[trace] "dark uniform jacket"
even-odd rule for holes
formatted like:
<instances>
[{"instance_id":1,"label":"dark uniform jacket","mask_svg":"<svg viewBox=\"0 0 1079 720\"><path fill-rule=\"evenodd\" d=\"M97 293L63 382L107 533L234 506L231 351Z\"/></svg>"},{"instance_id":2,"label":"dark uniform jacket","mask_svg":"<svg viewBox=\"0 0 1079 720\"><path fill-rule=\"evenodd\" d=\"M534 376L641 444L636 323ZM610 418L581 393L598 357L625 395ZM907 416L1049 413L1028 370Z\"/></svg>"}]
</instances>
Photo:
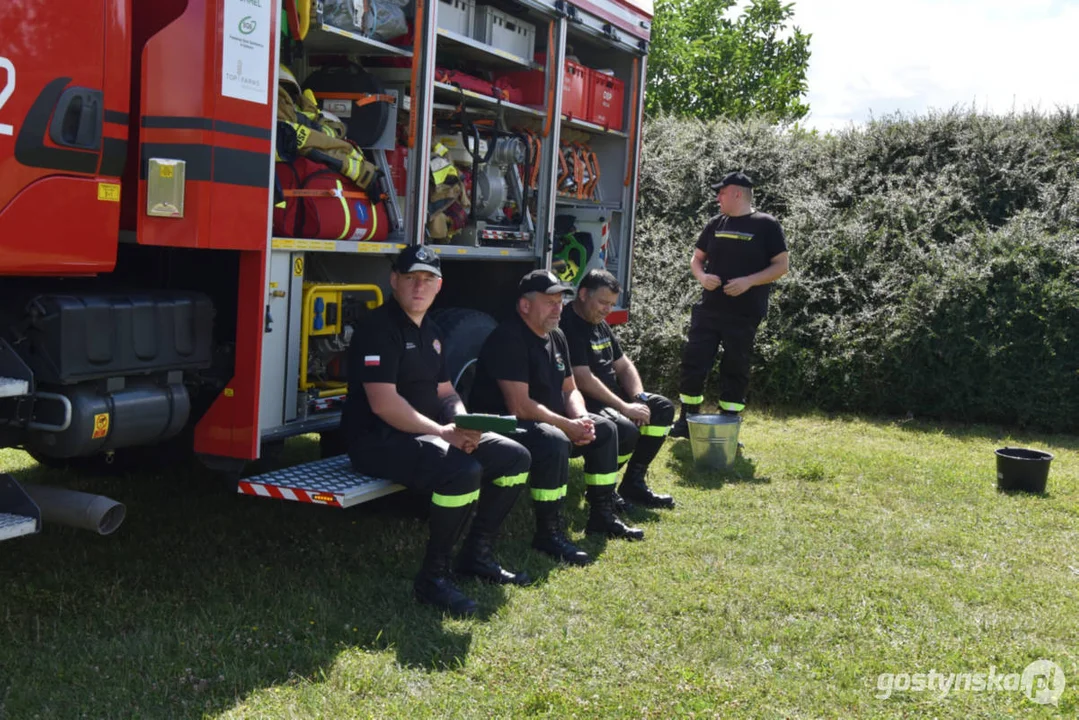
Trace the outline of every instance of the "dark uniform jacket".
<instances>
[{"instance_id":1,"label":"dark uniform jacket","mask_svg":"<svg viewBox=\"0 0 1079 720\"><path fill-rule=\"evenodd\" d=\"M730 279L750 275L765 269L776 255L787 251L784 233L777 220L771 215L759 211L744 216L732 217L721 214L711 219L702 231L696 243L696 248L706 253L705 272L720 277L724 283ZM702 307L707 312L727 313L752 318L762 318L766 315L770 284L753 287L736 298L724 294L722 285L713 290L703 290Z\"/></svg>"},{"instance_id":2,"label":"dark uniform jacket","mask_svg":"<svg viewBox=\"0 0 1079 720\"><path fill-rule=\"evenodd\" d=\"M437 384L450 379L442 350L442 338L437 326L427 315L418 327L405 313L393 297L372 312L357 328L350 345L348 360L349 391L342 417L342 426L348 439L368 434L386 434L391 428L373 412L363 387L362 383L392 383L403 398L419 412L432 420L439 421L442 406L437 394Z\"/></svg>"},{"instance_id":3,"label":"dark uniform jacket","mask_svg":"<svg viewBox=\"0 0 1079 720\"><path fill-rule=\"evenodd\" d=\"M470 399L471 409L478 412L506 414L507 407L497 381L502 380L523 382L528 385L529 397L555 413L566 415L562 387L565 378L571 375L570 355L565 336L559 328L542 337L536 335L516 313L512 318L502 323L492 332L481 349L477 367L477 375Z\"/></svg>"},{"instance_id":4,"label":"dark uniform jacket","mask_svg":"<svg viewBox=\"0 0 1079 720\"><path fill-rule=\"evenodd\" d=\"M560 326L566 337L573 366L588 366L592 374L609 389L619 397L623 397L624 393L619 385L614 367L614 363L623 356L623 352L609 325L604 321L598 324L591 324L583 318L570 306L563 310Z\"/></svg>"}]
</instances>

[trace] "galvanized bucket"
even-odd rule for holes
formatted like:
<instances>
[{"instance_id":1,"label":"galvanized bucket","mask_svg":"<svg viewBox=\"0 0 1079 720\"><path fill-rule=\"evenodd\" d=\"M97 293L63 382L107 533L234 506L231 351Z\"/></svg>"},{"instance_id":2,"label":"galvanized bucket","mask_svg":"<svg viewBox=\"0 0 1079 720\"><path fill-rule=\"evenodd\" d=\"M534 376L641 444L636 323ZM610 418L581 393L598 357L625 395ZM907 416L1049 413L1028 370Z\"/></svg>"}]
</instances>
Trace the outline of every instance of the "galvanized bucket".
<instances>
[{"instance_id":1,"label":"galvanized bucket","mask_svg":"<svg viewBox=\"0 0 1079 720\"><path fill-rule=\"evenodd\" d=\"M738 435L742 417L736 415L708 414L688 415L687 419L691 448L694 459L697 464L720 470L728 468L735 462L738 446Z\"/></svg>"}]
</instances>

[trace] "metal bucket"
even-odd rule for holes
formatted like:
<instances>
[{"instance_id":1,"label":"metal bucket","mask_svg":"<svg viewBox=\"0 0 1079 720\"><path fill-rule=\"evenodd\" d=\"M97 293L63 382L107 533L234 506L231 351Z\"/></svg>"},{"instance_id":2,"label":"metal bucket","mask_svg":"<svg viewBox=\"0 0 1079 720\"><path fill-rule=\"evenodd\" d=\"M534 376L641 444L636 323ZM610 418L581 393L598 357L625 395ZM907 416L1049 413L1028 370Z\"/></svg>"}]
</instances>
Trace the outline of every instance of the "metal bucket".
<instances>
[{"instance_id":1,"label":"metal bucket","mask_svg":"<svg viewBox=\"0 0 1079 720\"><path fill-rule=\"evenodd\" d=\"M742 418L736 415L708 414L688 415L687 420L692 453L696 463L718 470L729 468L735 462L738 446L738 434Z\"/></svg>"}]
</instances>

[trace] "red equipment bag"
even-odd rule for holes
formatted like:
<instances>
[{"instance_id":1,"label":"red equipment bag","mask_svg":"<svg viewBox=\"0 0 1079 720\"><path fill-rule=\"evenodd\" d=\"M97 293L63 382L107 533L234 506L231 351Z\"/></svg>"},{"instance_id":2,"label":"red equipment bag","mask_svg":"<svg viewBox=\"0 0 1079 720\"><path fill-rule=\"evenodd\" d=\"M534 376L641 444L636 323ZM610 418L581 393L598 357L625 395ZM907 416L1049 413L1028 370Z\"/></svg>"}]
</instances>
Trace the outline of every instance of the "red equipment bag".
<instances>
[{"instance_id":1,"label":"red equipment bag","mask_svg":"<svg viewBox=\"0 0 1079 720\"><path fill-rule=\"evenodd\" d=\"M488 81L459 71L436 67L435 72L435 81L447 84L480 94L518 103L521 97L518 90L508 85L501 87Z\"/></svg>"},{"instance_id":2,"label":"red equipment bag","mask_svg":"<svg viewBox=\"0 0 1079 720\"><path fill-rule=\"evenodd\" d=\"M384 241L388 234L388 222L381 202L375 201L350 180L325 166L299 156L292 163L277 163L275 169L276 176L281 187L285 206L274 208L273 229L275 235L321 239L368 241Z\"/></svg>"}]
</instances>

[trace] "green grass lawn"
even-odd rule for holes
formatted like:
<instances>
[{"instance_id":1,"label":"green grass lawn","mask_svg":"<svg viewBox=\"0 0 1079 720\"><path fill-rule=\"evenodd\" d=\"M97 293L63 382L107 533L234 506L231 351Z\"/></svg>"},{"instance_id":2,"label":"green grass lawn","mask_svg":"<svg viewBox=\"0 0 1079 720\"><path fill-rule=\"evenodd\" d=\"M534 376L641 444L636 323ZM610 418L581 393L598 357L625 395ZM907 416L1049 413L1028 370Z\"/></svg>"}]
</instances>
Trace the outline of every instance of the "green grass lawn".
<instances>
[{"instance_id":1,"label":"green grass lawn","mask_svg":"<svg viewBox=\"0 0 1079 720\"><path fill-rule=\"evenodd\" d=\"M562 568L530 550L531 511L523 501L508 521L500 557L539 578L533 587L504 589L463 583L482 604L479 619L451 620L413 602L409 593L426 532L397 496L345 511L219 494L195 467L102 480L66 481L126 501L129 519L113 538L57 527L0 546L0 718L422 718L617 717L621 718L1074 717L1079 714L1079 441L1071 437L1009 436L994 429L753 413L742 430L746 454L729 473L697 471L687 441L669 442L653 466L653 486L676 495L678 509L636 517L648 534L644 543L583 541L599 558L591 568ZM1018 673L1040 658L1061 666L1068 684L1058 706L1033 704L1021 690L917 692L877 685L907 673ZM1007 444L1040 447L1055 453L1047 496L1010 496L996 492L994 449ZM0 466L23 480L59 481L17 451L0 451ZM580 538L586 514L581 496L581 465L573 464L571 530ZM288 444L293 460L314 457L317 444L303 437Z\"/></svg>"}]
</instances>

